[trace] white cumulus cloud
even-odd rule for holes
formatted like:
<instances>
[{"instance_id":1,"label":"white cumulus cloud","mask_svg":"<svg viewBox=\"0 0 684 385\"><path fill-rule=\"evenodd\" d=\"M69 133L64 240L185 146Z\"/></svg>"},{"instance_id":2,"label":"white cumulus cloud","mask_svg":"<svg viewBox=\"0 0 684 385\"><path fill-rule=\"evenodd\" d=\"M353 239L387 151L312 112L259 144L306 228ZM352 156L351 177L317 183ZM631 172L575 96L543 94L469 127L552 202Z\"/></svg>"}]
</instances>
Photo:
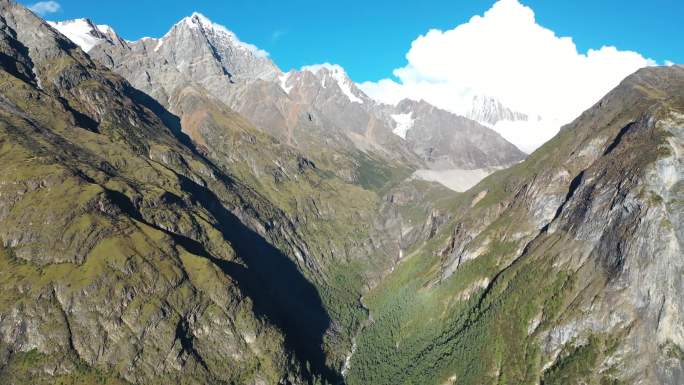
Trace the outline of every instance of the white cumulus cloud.
<instances>
[{"instance_id":1,"label":"white cumulus cloud","mask_svg":"<svg viewBox=\"0 0 684 385\"><path fill-rule=\"evenodd\" d=\"M384 102L393 104L404 98L423 99L437 106L463 115L469 110L473 96L478 95L493 97L512 110L522 112L533 118L529 124L506 122L493 128L527 152L533 150L554 135L562 124L568 123L620 82L623 78L642 67L657 64L636 52L619 50L611 45L579 52L572 38L559 36L536 22L533 10L516 0L500 0L481 16L474 16L468 22L446 31L433 29L414 40L407 54L407 65L393 71L398 80L387 79L359 84L360 88L370 96Z\"/></svg>"},{"instance_id":2,"label":"white cumulus cloud","mask_svg":"<svg viewBox=\"0 0 684 385\"><path fill-rule=\"evenodd\" d=\"M29 9L35 13L42 16L45 15L58 12L61 8L59 3L55 1L40 1L28 6Z\"/></svg>"}]
</instances>

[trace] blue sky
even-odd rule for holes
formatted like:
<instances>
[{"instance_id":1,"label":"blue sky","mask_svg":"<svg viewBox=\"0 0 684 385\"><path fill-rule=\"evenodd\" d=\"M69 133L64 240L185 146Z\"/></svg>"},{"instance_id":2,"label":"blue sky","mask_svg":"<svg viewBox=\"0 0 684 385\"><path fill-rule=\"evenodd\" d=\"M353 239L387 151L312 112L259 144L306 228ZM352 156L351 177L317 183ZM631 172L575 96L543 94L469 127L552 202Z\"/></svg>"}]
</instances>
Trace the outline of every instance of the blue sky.
<instances>
[{"instance_id":1,"label":"blue sky","mask_svg":"<svg viewBox=\"0 0 684 385\"><path fill-rule=\"evenodd\" d=\"M433 28L448 30L466 22L474 15L481 14L491 7L494 1L432 0L413 1L365 0L338 2L314 0L277 1L273 0L194 1L172 0L161 1L129 0L107 1L77 0L58 0L61 9L44 17L50 20L89 17L97 23L112 25L124 38L134 40L143 36L160 37L175 22L194 11L198 11L235 32L241 39L268 51L275 62L284 70L314 63L328 62L341 64L356 82L377 80L391 76L393 69L406 65L406 54L415 38ZM538 24L555 31L558 36L572 36L580 52L611 44L622 50L633 50L660 63L669 60L684 64L684 0L622 1L612 0L594 1L586 0L564 1L521 0L534 10ZM25 5L35 2L21 0Z\"/></svg>"}]
</instances>

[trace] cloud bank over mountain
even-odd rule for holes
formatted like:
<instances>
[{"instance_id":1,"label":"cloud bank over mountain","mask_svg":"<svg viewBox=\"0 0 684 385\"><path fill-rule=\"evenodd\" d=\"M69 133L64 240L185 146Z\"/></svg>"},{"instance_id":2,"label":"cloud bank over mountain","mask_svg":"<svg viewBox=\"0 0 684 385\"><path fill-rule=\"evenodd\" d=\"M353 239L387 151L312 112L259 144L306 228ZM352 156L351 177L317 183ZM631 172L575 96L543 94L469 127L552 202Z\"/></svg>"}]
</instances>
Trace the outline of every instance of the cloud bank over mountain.
<instances>
[{"instance_id":1,"label":"cloud bank over mountain","mask_svg":"<svg viewBox=\"0 0 684 385\"><path fill-rule=\"evenodd\" d=\"M404 98L423 99L442 108L464 115L472 105L473 96L482 95L494 98L510 109L526 114L531 118L526 122L501 122L494 126L503 136L529 152L554 135L561 125L570 121L591 105L628 75L641 67L657 65L656 62L634 51L622 51L610 45L580 53L571 37L559 37L552 31L538 24L533 10L515 0L500 0L481 16L474 16L466 23L446 31L434 29L414 40L406 56L408 64L393 71L398 81L389 78L359 84L360 88L375 99L393 104Z\"/></svg>"}]
</instances>

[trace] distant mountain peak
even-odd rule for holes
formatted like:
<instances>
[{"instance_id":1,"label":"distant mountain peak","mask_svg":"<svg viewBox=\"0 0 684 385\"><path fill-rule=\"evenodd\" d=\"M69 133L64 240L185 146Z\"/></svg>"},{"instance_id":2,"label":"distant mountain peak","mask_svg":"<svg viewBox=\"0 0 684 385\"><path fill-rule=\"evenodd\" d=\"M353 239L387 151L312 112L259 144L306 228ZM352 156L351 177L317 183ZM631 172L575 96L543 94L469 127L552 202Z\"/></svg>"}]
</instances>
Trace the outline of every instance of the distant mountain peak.
<instances>
[{"instance_id":1,"label":"distant mountain peak","mask_svg":"<svg viewBox=\"0 0 684 385\"><path fill-rule=\"evenodd\" d=\"M337 64L332 64L326 62L326 63L310 65L302 67L302 71L307 71L312 73L321 79L322 85L325 88L331 81L336 83L342 91L349 99L352 102L363 104L364 100L360 96L362 94L356 87L353 81L348 76L344 68Z\"/></svg>"},{"instance_id":2,"label":"distant mountain peak","mask_svg":"<svg viewBox=\"0 0 684 385\"><path fill-rule=\"evenodd\" d=\"M414 99L404 98L397 103L395 107L399 110L404 111L410 111L418 109L436 109L436 107L423 99L416 100Z\"/></svg>"},{"instance_id":3,"label":"distant mountain peak","mask_svg":"<svg viewBox=\"0 0 684 385\"><path fill-rule=\"evenodd\" d=\"M504 105L498 99L483 95L475 95L472 99L472 105L470 111L467 112L465 116L482 124L493 125L500 121L528 121L528 115L512 110Z\"/></svg>"},{"instance_id":4,"label":"distant mountain peak","mask_svg":"<svg viewBox=\"0 0 684 385\"><path fill-rule=\"evenodd\" d=\"M253 81L258 79L271 81L276 79L282 73L268 57L268 53L254 45L241 41L236 34L221 24L212 21L201 13L195 12L177 21L161 38L142 38L129 44L133 51L143 51L157 60L164 60L171 64L184 76L204 86L219 98L231 84Z\"/></svg>"}]
</instances>

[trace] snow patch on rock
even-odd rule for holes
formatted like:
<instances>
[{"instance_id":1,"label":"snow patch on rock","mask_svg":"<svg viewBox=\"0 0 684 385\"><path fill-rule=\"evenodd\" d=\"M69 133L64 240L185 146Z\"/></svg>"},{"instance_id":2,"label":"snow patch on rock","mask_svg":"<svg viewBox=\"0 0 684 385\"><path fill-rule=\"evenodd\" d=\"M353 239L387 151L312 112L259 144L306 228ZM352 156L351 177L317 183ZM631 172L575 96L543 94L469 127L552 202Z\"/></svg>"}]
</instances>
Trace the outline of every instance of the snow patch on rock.
<instances>
[{"instance_id":1,"label":"snow patch on rock","mask_svg":"<svg viewBox=\"0 0 684 385\"><path fill-rule=\"evenodd\" d=\"M392 119L396 122L396 125L392 132L403 139L406 139L406 135L408 131L412 128L415 120L412 117L412 112L401 114L396 114L390 115Z\"/></svg>"},{"instance_id":2,"label":"snow patch on rock","mask_svg":"<svg viewBox=\"0 0 684 385\"><path fill-rule=\"evenodd\" d=\"M164 38L160 38L157 43L154 49L154 52L156 52L160 49L164 42Z\"/></svg>"},{"instance_id":3,"label":"snow patch on rock","mask_svg":"<svg viewBox=\"0 0 684 385\"><path fill-rule=\"evenodd\" d=\"M99 24L95 26L97 27L97 29L106 34L113 34L115 33L114 29L110 26L105 24Z\"/></svg>"},{"instance_id":4,"label":"snow patch on rock","mask_svg":"<svg viewBox=\"0 0 684 385\"><path fill-rule=\"evenodd\" d=\"M289 94L293 87L292 85L288 86L287 84L292 74L292 72L287 72L289 73L284 73L279 76L278 79L280 87L281 87L286 94Z\"/></svg>"}]
</instances>

